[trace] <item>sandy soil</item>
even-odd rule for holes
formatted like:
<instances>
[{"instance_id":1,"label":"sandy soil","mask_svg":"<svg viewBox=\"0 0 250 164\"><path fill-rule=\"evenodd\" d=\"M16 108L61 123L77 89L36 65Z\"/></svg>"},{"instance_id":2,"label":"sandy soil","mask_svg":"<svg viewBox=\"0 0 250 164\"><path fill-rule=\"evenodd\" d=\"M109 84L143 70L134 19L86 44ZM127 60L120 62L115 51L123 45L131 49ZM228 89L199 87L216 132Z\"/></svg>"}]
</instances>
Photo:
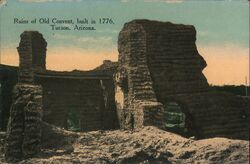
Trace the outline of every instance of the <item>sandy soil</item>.
<instances>
[{"instance_id":1,"label":"sandy soil","mask_svg":"<svg viewBox=\"0 0 250 164\"><path fill-rule=\"evenodd\" d=\"M93 163L171 163L176 164L174 163L216 164L227 163L225 164L245 163L249 163L249 141L237 140L232 140L224 138L216 138L200 140L187 139L175 134L160 130L154 127L145 127L139 131L124 131L120 130L110 131L96 131L84 133L77 133L66 131L65 130L48 125L44 125L43 134L43 139L42 152L33 158L23 160L18 163L23 164L64 164ZM3 156L4 133L0 133L0 163L5 163Z\"/></svg>"}]
</instances>

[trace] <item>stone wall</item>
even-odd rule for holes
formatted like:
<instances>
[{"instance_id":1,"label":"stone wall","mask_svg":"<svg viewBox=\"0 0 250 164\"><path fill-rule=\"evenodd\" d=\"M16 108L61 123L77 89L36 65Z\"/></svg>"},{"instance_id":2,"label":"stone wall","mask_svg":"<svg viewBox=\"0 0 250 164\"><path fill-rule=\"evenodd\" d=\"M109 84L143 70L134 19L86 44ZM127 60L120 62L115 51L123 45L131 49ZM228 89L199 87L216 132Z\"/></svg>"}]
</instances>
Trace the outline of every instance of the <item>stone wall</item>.
<instances>
[{"instance_id":1,"label":"stone wall","mask_svg":"<svg viewBox=\"0 0 250 164\"><path fill-rule=\"evenodd\" d=\"M36 71L45 70L46 68L46 51L47 43L43 37L39 32L35 31L26 31L21 34L21 40L18 47L17 48L19 55L19 82L22 83L34 83L34 75Z\"/></svg>"},{"instance_id":2,"label":"stone wall","mask_svg":"<svg viewBox=\"0 0 250 164\"><path fill-rule=\"evenodd\" d=\"M9 66L0 64L0 131L6 131L10 110L10 109L12 102L12 91L17 82L18 76L18 67Z\"/></svg>"},{"instance_id":3,"label":"stone wall","mask_svg":"<svg viewBox=\"0 0 250 164\"><path fill-rule=\"evenodd\" d=\"M11 107L10 112L10 116L8 125L7 130L7 137L5 157L7 161L15 161L32 156L40 151L41 133L42 106L42 87L39 85L35 85L35 72L38 71L45 70L45 66L46 48L47 44L42 35L35 31L26 31L21 34L21 40L18 48L17 48L19 55L20 60L19 67L18 78L18 82L14 89L12 94L13 98Z\"/></svg>"},{"instance_id":4,"label":"stone wall","mask_svg":"<svg viewBox=\"0 0 250 164\"><path fill-rule=\"evenodd\" d=\"M14 87L13 93L13 101L10 112L9 124L8 124L6 145L5 158L9 161L15 161L19 160L23 158L29 157L39 152L40 151L41 137L41 129L42 107L42 91L41 86L35 85L19 84Z\"/></svg>"},{"instance_id":5,"label":"stone wall","mask_svg":"<svg viewBox=\"0 0 250 164\"><path fill-rule=\"evenodd\" d=\"M175 24L168 22L161 22L145 20L135 20L125 24L118 38L119 64L117 73L115 77L116 87L116 102L120 125L123 128L137 128L146 125L155 125L161 128L164 122L162 114L165 109L162 107L168 102L177 102L181 107L182 111L186 116L188 121L187 128L190 132L188 133L200 138L204 138L221 136L244 139L248 139L248 130L247 126L249 119L249 98L244 99L234 95L211 91L202 70L206 67L206 63L198 52L195 44L196 38L196 31L194 27L189 25Z\"/></svg>"},{"instance_id":6,"label":"stone wall","mask_svg":"<svg viewBox=\"0 0 250 164\"><path fill-rule=\"evenodd\" d=\"M80 131L86 131L104 129L113 129L117 128L116 114L114 108L114 103L112 105L112 100L114 101L114 98L112 98L112 90L109 89L110 84L110 80L88 79L74 79L59 77L55 78L50 78L40 77L39 82L43 87L43 101L44 115L43 120L47 122L67 129L67 118L69 110L74 110L78 113L79 121Z\"/></svg>"},{"instance_id":7,"label":"stone wall","mask_svg":"<svg viewBox=\"0 0 250 164\"><path fill-rule=\"evenodd\" d=\"M179 102L179 103L184 105L183 107L193 118L192 122L193 126L192 133L196 135L199 138L222 137L241 139L249 139L249 120L250 98L247 97L236 96L230 93L224 92L208 91L210 92L199 92L191 94L179 94L168 96L166 100Z\"/></svg>"},{"instance_id":8,"label":"stone wall","mask_svg":"<svg viewBox=\"0 0 250 164\"><path fill-rule=\"evenodd\" d=\"M154 89L158 100L163 101L167 95L183 93L190 93L203 92L208 90L208 84L206 79L202 72L202 71L206 66L206 62L200 55L197 50L195 42L196 40L196 31L194 26L188 25L184 25L174 24L167 22L165 23L153 21L138 21L145 28L146 34L146 45L147 50L145 55L147 56L148 66L153 82Z\"/></svg>"},{"instance_id":9,"label":"stone wall","mask_svg":"<svg viewBox=\"0 0 250 164\"><path fill-rule=\"evenodd\" d=\"M119 34L118 42L119 60L119 65L117 73L115 76L116 86L116 96L117 112L119 115L120 123L120 127L125 128L138 128L144 125L156 125L161 126L160 118L163 117L163 111L162 104L157 101L155 93L153 89L153 83L148 66L148 62L146 54L147 50L146 37L146 32L142 25L132 22L124 25L123 29ZM150 115L145 114L147 109L156 111L155 112L158 118L150 119L145 118ZM152 120L146 123L145 120Z\"/></svg>"},{"instance_id":10,"label":"stone wall","mask_svg":"<svg viewBox=\"0 0 250 164\"><path fill-rule=\"evenodd\" d=\"M67 129L67 116L70 109L74 109L79 115L79 121L81 131L85 131L103 129L112 129L117 128L117 123L114 99L114 85L112 79L112 73L114 70L113 63L105 60L103 65L92 72L88 71L79 71L75 70L71 72L46 71L46 48L47 44L42 35L36 31L26 31L21 34L21 40L18 49L20 60L19 82L24 83L41 84L43 87L43 105L44 115L43 119L48 122ZM108 77L108 79L94 78L99 75Z\"/></svg>"}]
</instances>

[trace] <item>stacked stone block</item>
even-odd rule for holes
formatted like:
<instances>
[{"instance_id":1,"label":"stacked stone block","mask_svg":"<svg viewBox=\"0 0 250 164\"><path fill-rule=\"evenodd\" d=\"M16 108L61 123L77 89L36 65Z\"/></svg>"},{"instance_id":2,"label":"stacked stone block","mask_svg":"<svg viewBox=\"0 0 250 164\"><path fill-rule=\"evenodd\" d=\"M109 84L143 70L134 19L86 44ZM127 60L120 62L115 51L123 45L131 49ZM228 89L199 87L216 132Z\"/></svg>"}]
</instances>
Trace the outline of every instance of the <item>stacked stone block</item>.
<instances>
[{"instance_id":1,"label":"stacked stone block","mask_svg":"<svg viewBox=\"0 0 250 164\"><path fill-rule=\"evenodd\" d=\"M24 157L25 158L30 157L36 154L40 151L41 133L42 104L42 87L35 84L35 72L38 71L45 70L45 66L46 48L47 44L42 35L36 31L26 31L21 34L21 40L18 49L20 61L19 66L19 78L18 82L13 91L13 98L12 105L10 111L10 116L8 126L7 134L6 151L5 156L7 161L14 161L19 160Z\"/></svg>"},{"instance_id":2,"label":"stacked stone block","mask_svg":"<svg viewBox=\"0 0 250 164\"><path fill-rule=\"evenodd\" d=\"M24 157L29 157L39 152L40 151L41 133L42 98L42 90L40 86L29 85L21 84L22 85L17 84L14 89L13 94L13 102L10 113L9 123L7 131L7 136L6 149L5 156L8 161L16 161L21 159Z\"/></svg>"},{"instance_id":3,"label":"stacked stone block","mask_svg":"<svg viewBox=\"0 0 250 164\"><path fill-rule=\"evenodd\" d=\"M153 85L152 80L148 66L148 62L146 54L147 53L146 36L146 32L142 25L132 22L125 24L123 30L119 34L118 42L119 60L119 65L118 70L116 74L116 88L121 88L122 93L116 93L117 95L122 94L124 98L121 100L116 100L117 104L117 112L121 115L119 116L120 122L120 127L127 129L132 128L139 128L146 124L149 125L156 125L155 119L148 119L147 110L158 111L154 113L162 117L163 109L158 101L157 101L155 93L153 89ZM118 105L120 103L124 104L123 107ZM150 107L145 104L151 104ZM161 126L161 123L156 123L160 126ZM158 119L162 121L162 118ZM146 123L145 120L149 120Z\"/></svg>"},{"instance_id":4,"label":"stacked stone block","mask_svg":"<svg viewBox=\"0 0 250 164\"><path fill-rule=\"evenodd\" d=\"M45 70L46 68L46 51L47 43L43 37L39 32L35 31L26 31L21 34L21 40L18 47L17 48L19 55L19 82L22 83L34 83L34 78L35 72L41 70Z\"/></svg>"}]
</instances>

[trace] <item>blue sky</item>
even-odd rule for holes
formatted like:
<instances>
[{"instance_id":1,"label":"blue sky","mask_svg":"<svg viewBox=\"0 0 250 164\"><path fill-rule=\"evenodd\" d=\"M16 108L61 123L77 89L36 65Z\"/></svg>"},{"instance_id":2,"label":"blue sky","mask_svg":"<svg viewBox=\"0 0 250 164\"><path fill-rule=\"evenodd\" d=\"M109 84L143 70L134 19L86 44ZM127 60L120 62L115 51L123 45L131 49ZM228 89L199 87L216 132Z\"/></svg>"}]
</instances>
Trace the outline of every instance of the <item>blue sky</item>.
<instances>
[{"instance_id":1,"label":"blue sky","mask_svg":"<svg viewBox=\"0 0 250 164\"><path fill-rule=\"evenodd\" d=\"M119 32L122 28L123 24L134 19L148 19L164 21L169 21L174 23L191 24L195 26L197 31L197 45L201 47L232 47L235 49L248 49L249 43L249 2L245 0L158 0L70 0L9 0L3 0L0 10L1 35L1 52L2 56L7 55L7 51L14 50L18 46L20 34L25 30L38 30L43 34L48 43L48 48L52 50L55 49L62 50L62 47L70 49L75 48L84 51L86 50L95 52L95 55L103 55L103 51L117 52L117 37ZM103 17L113 18L115 25L96 25L96 31L52 31L50 27L46 24L30 24L26 25L22 24L17 25L13 23L13 18L22 18L30 20L34 18L55 18L64 19L89 18L97 19ZM227 57L226 52L222 56ZM228 58L232 58L229 54Z\"/></svg>"},{"instance_id":2,"label":"blue sky","mask_svg":"<svg viewBox=\"0 0 250 164\"><path fill-rule=\"evenodd\" d=\"M17 0L7 1L7 6L1 7L1 38L3 47L7 47L15 45L19 42L19 36L21 32L27 29L34 30L39 30L47 38L49 43L53 46L65 44L65 46L70 45L71 40L63 40L59 41L53 38L53 34L66 35L71 35L96 38L103 37L112 37L112 42L113 46L116 46L117 34L121 29L124 23L134 19L149 19L165 21L169 21L176 23L191 24L195 26L198 32L198 43L203 44L221 44L229 42L241 46L248 46L249 34L248 12L249 8L247 0L221 1L210 0L196 1L175 1L171 1L159 1L151 0L146 1L141 0L137 1L127 0L120 1L114 0L96 0L98 1L90 0ZM27 19L38 18L43 18L43 17L68 19L85 18L92 18L97 19L101 17L106 17L113 18L115 22L115 25L96 26L97 31L93 32L71 31L72 32L56 31L52 31L48 25L31 25L13 25L13 18L23 18ZM97 45L97 47L90 46L96 48L102 45Z\"/></svg>"}]
</instances>

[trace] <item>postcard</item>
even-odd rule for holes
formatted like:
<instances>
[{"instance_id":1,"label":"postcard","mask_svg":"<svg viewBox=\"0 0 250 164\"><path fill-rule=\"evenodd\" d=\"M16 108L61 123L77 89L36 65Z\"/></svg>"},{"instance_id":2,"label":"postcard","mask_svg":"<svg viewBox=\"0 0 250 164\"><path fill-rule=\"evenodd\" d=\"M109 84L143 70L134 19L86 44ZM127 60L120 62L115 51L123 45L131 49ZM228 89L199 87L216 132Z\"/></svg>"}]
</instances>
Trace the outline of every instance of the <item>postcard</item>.
<instances>
[{"instance_id":1,"label":"postcard","mask_svg":"<svg viewBox=\"0 0 250 164\"><path fill-rule=\"evenodd\" d=\"M139 163L249 163L249 116L250 111L249 68L249 0L244 0L0 0L0 163Z\"/></svg>"}]
</instances>

